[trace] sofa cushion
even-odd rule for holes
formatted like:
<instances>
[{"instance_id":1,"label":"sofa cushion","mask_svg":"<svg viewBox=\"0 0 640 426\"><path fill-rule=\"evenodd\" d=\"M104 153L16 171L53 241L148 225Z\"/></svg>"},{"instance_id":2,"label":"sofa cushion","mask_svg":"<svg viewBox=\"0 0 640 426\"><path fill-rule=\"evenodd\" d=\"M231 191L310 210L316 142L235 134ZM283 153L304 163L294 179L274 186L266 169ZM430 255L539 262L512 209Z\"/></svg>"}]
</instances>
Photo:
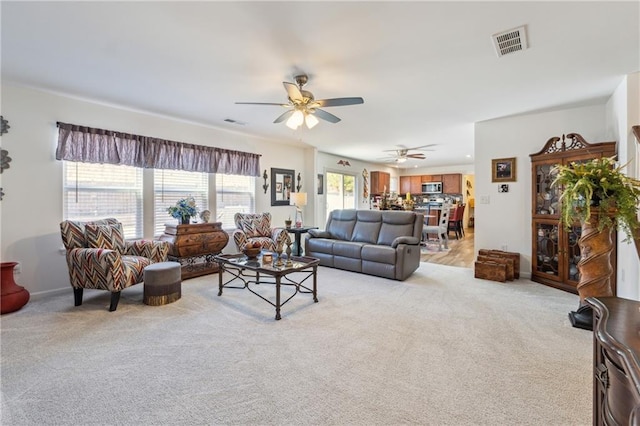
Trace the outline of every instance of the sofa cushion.
<instances>
[{"instance_id":1,"label":"sofa cushion","mask_svg":"<svg viewBox=\"0 0 640 426\"><path fill-rule=\"evenodd\" d=\"M414 228L416 217L415 213L411 212L400 212L396 211L390 212L382 212L382 223L376 244L380 244L390 246L397 237L414 235Z\"/></svg>"},{"instance_id":2,"label":"sofa cushion","mask_svg":"<svg viewBox=\"0 0 640 426\"><path fill-rule=\"evenodd\" d=\"M362 248L361 255L363 260L375 262L379 263L392 264L392 265L396 263L396 251L393 247L378 245L366 245Z\"/></svg>"},{"instance_id":3,"label":"sofa cushion","mask_svg":"<svg viewBox=\"0 0 640 426\"><path fill-rule=\"evenodd\" d=\"M334 239L349 241L351 240L351 236L356 222L356 209L349 209L347 210L335 210L330 213L330 217L326 231L328 231Z\"/></svg>"},{"instance_id":4,"label":"sofa cushion","mask_svg":"<svg viewBox=\"0 0 640 426\"><path fill-rule=\"evenodd\" d=\"M382 216L380 211L372 211L362 210L357 212L357 220L352 234L351 241L363 242L365 243L376 244L378 239L378 235L382 224L381 220Z\"/></svg>"},{"instance_id":5,"label":"sofa cushion","mask_svg":"<svg viewBox=\"0 0 640 426\"><path fill-rule=\"evenodd\" d=\"M329 239L325 239L311 238L306 240L306 252L313 252L315 257L317 253L329 254L333 256L333 247L335 240Z\"/></svg>"},{"instance_id":6,"label":"sofa cushion","mask_svg":"<svg viewBox=\"0 0 640 426\"><path fill-rule=\"evenodd\" d=\"M345 257L350 258L355 258L359 259L361 256L361 251L364 244L358 242L342 241L336 240L333 244L333 254L337 256Z\"/></svg>"},{"instance_id":7,"label":"sofa cushion","mask_svg":"<svg viewBox=\"0 0 640 426\"><path fill-rule=\"evenodd\" d=\"M88 248L98 248L112 250L116 251L121 254L125 254L125 240L122 225L119 223L112 225L97 225L89 222L85 227L85 232Z\"/></svg>"}]
</instances>

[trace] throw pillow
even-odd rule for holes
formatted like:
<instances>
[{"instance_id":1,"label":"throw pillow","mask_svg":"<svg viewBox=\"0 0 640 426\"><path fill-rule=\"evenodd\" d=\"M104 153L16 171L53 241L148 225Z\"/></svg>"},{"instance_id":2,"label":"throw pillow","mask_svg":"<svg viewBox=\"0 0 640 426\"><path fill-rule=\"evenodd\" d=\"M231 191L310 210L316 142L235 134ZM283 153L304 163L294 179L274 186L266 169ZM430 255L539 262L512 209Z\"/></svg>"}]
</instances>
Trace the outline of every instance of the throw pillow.
<instances>
[{"instance_id":1,"label":"throw pillow","mask_svg":"<svg viewBox=\"0 0 640 426\"><path fill-rule=\"evenodd\" d=\"M261 236L258 225L259 220L253 219L241 220L241 228L248 238L257 237Z\"/></svg>"},{"instance_id":2,"label":"throw pillow","mask_svg":"<svg viewBox=\"0 0 640 426\"><path fill-rule=\"evenodd\" d=\"M260 215L255 215L251 217L243 218L239 221L240 228L249 238L256 237L271 237L272 232L270 226L270 215L266 214Z\"/></svg>"},{"instance_id":3,"label":"throw pillow","mask_svg":"<svg viewBox=\"0 0 640 426\"><path fill-rule=\"evenodd\" d=\"M119 223L114 225L106 225L86 224L85 231L87 242L89 248L99 248L113 250L124 254L126 245L122 225Z\"/></svg>"}]
</instances>

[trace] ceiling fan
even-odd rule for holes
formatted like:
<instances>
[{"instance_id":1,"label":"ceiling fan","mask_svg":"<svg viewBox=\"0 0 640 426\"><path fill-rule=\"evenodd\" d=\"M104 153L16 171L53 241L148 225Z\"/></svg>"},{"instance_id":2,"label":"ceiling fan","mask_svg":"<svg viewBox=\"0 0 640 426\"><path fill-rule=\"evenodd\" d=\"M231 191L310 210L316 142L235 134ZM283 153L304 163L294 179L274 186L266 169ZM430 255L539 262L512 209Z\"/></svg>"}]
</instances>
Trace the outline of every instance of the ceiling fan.
<instances>
[{"instance_id":1,"label":"ceiling fan","mask_svg":"<svg viewBox=\"0 0 640 426\"><path fill-rule=\"evenodd\" d=\"M305 74L294 76L296 84L288 82L283 82L284 87L287 92L288 98L288 103L235 102L238 104L261 105L273 105L291 108L275 119L273 123L279 123L286 120L286 125L290 128L294 130L304 123L310 129L319 123L319 118L334 124L342 120L338 117L319 108L322 107L329 107L361 104L365 101L360 97L348 97L316 100L311 92L303 90L303 86L308 82L308 76Z\"/></svg>"},{"instance_id":2,"label":"ceiling fan","mask_svg":"<svg viewBox=\"0 0 640 426\"><path fill-rule=\"evenodd\" d=\"M423 149L430 147L437 145L438 144L429 144L421 146L408 148L401 145L396 145L400 148L395 149L385 150L382 152L393 152L396 154L383 158L390 162L403 163L410 159L424 159L426 158L425 154L421 152L413 153L409 153L409 151L434 151L430 149Z\"/></svg>"}]
</instances>

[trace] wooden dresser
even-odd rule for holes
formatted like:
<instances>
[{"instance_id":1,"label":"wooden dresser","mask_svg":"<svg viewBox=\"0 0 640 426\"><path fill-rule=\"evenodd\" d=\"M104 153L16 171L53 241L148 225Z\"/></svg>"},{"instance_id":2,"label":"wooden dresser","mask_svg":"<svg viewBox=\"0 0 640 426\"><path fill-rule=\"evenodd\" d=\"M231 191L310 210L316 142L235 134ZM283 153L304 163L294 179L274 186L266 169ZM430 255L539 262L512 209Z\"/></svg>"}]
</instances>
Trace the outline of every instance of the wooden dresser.
<instances>
[{"instance_id":1,"label":"wooden dresser","mask_svg":"<svg viewBox=\"0 0 640 426\"><path fill-rule=\"evenodd\" d=\"M593 425L623 425L640 426L640 302L616 297L590 297L585 300L593 309L594 314L593 421Z\"/></svg>"},{"instance_id":2,"label":"wooden dresser","mask_svg":"<svg viewBox=\"0 0 640 426\"><path fill-rule=\"evenodd\" d=\"M158 238L162 241L170 242L169 260L178 262L182 265L181 278L185 279L218 272L218 264L213 260L214 256L220 253L229 241L229 236L221 227L221 222L182 225L174 224L166 224L164 234Z\"/></svg>"}]
</instances>

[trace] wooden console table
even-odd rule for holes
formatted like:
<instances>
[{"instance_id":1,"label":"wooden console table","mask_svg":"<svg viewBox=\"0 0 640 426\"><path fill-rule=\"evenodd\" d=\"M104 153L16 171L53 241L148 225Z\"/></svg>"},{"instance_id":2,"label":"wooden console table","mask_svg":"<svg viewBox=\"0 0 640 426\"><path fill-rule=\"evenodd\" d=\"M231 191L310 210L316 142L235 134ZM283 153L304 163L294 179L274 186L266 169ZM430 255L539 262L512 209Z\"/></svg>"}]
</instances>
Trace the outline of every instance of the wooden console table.
<instances>
[{"instance_id":1,"label":"wooden console table","mask_svg":"<svg viewBox=\"0 0 640 426\"><path fill-rule=\"evenodd\" d=\"M593 425L640 425L640 302L616 297L590 297L585 300L594 309L594 324L593 328L594 338Z\"/></svg>"},{"instance_id":2,"label":"wooden console table","mask_svg":"<svg viewBox=\"0 0 640 426\"><path fill-rule=\"evenodd\" d=\"M166 224L164 234L160 236L158 240L170 242L170 247L168 259L172 261L178 261L181 265L181 278L185 279L218 272L219 268L218 263L214 261L214 256L220 253L229 241L229 236L221 227L221 222L182 225L174 224Z\"/></svg>"}]
</instances>

